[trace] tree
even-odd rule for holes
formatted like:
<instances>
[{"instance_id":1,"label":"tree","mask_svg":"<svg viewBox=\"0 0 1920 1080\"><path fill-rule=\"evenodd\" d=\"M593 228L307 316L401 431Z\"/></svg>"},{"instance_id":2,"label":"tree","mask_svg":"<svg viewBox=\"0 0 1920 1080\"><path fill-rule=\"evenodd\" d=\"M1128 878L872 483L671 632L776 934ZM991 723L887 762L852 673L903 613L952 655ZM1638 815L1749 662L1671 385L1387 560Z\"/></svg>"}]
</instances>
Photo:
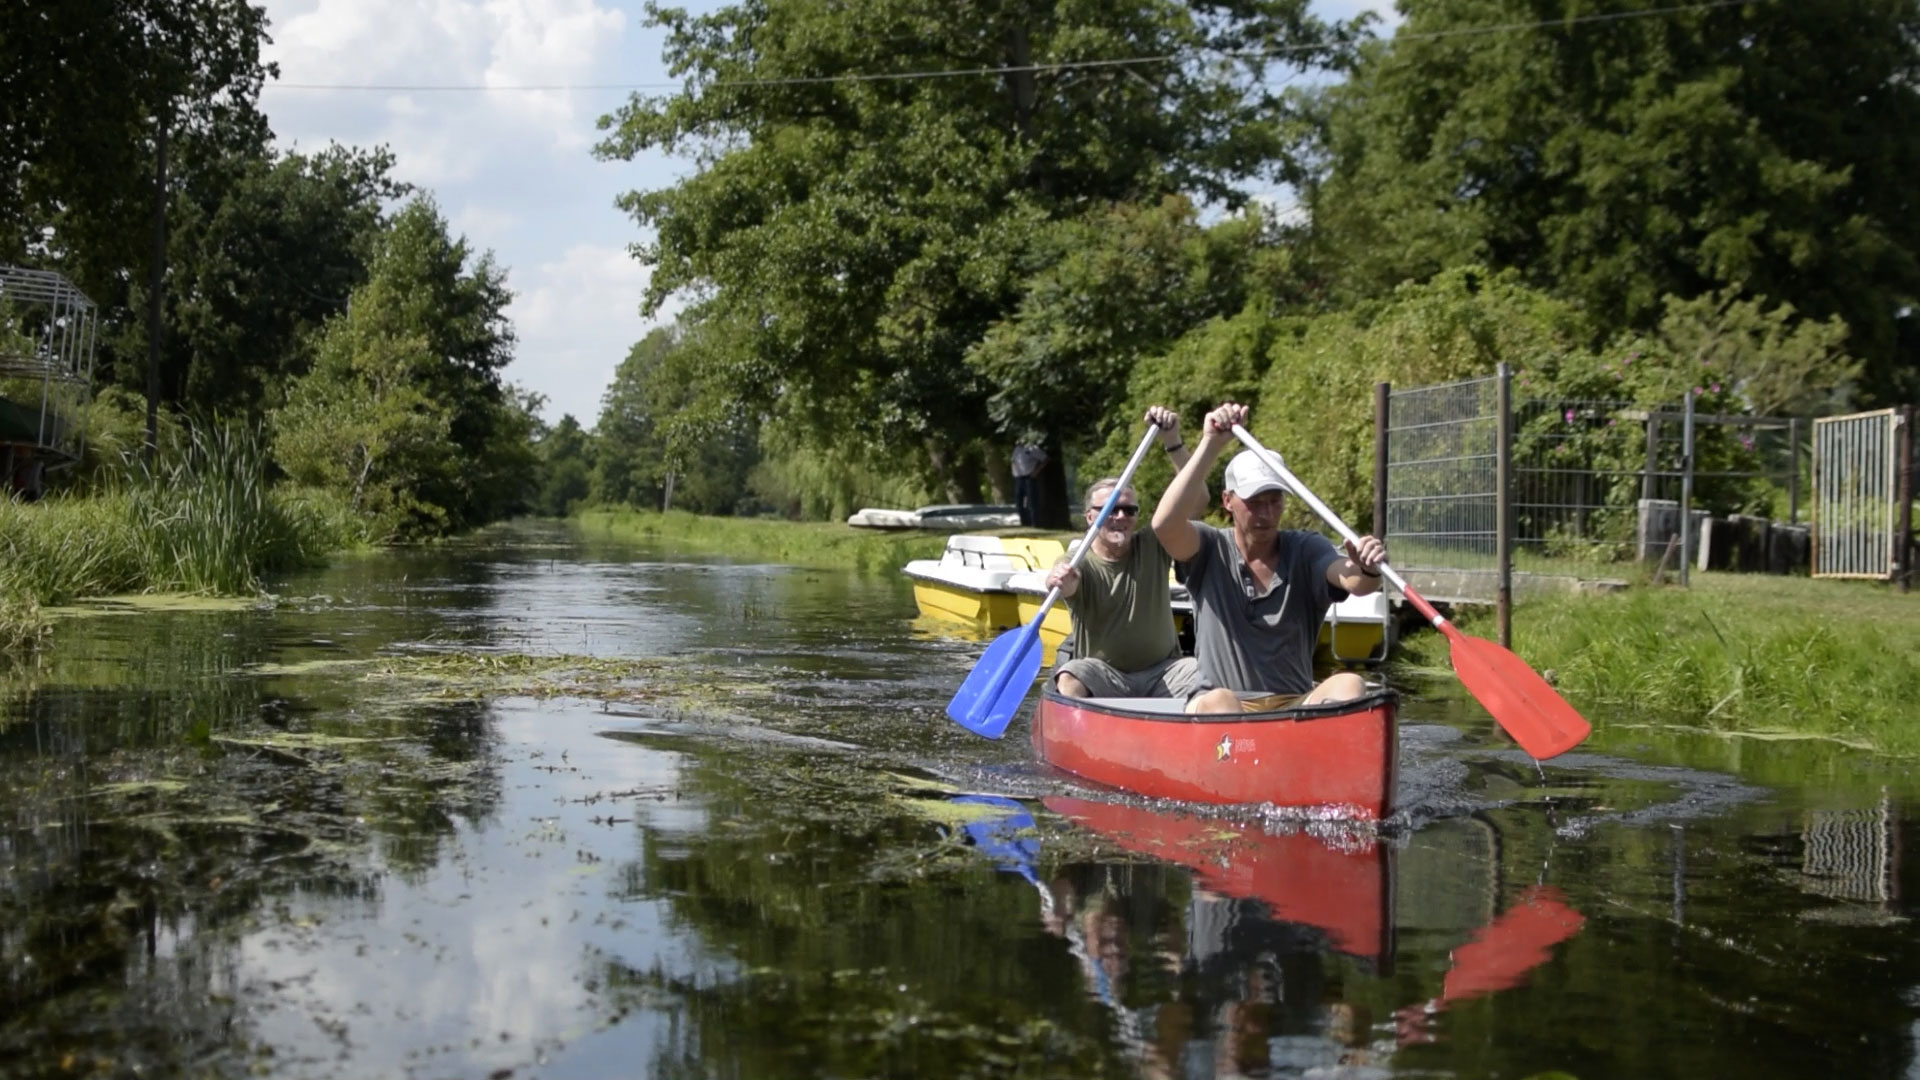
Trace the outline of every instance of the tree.
<instances>
[{"instance_id":1,"label":"tree","mask_svg":"<svg viewBox=\"0 0 1920 1080\"><path fill-rule=\"evenodd\" d=\"M266 26L265 10L242 0L28 0L0 7L0 261L53 261L99 302L117 303L126 271L147 266L155 141L163 123L174 141L220 140L230 147L265 144L266 123L255 107L261 84L275 71L258 57Z\"/></svg>"},{"instance_id":2,"label":"tree","mask_svg":"<svg viewBox=\"0 0 1920 1080\"><path fill-rule=\"evenodd\" d=\"M596 501L656 508L677 507L697 512L732 514L746 492L746 478L758 456L754 425L742 404L716 382L714 354L731 346L726 327L684 320L675 326L656 328L632 348L603 397L602 413L596 426L599 442L592 494Z\"/></svg>"},{"instance_id":3,"label":"tree","mask_svg":"<svg viewBox=\"0 0 1920 1080\"><path fill-rule=\"evenodd\" d=\"M312 333L329 317L344 311L349 294L367 278L367 263L385 221L383 207L409 189L391 178L392 154L334 146L313 155L242 151L203 161L190 152L169 210L169 284L164 294L161 397L196 413L257 414L283 401L287 382L310 368ZM131 362L112 364L105 376L128 387L144 387L147 349L145 320L125 319L109 354ZM137 310L146 303L143 279L129 286L129 305Z\"/></svg>"},{"instance_id":4,"label":"tree","mask_svg":"<svg viewBox=\"0 0 1920 1080\"><path fill-rule=\"evenodd\" d=\"M1920 292L1920 220L1910 182L1920 167L1920 9L1908 0L1851 0L1825 5L1757 4L1672 10L1649 0L1606 0L1574 9L1540 0L1407 0L1396 38L1372 45L1350 81L1328 93L1328 173L1307 192L1317 230L1346 297L1381 295L1402 281L1471 262L1513 269L1584 308L1596 343L1623 329L1652 330L1670 294L1687 299L1732 286L1747 297L1787 303L1814 321L1843 318L1855 353L1865 360L1868 394L1884 398L1920 391L1910 356L1919 336L1912 311ZM1499 33L1458 33L1497 25Z\"/></svg>"},{"instance_id":5,"label":"tree","mask_svg":"<svg viewBox=\"0 0 1920 1080\"><path fill-rule=\"evenodd\" d=\"M650 7L652 22L667 29L667 60L688 82L681 94L636 99L601 123L613 131L598 152L626 160L649 149L694 155L700 171L670 189L627 194L620 202L653 237L634 250L651 268L648 308L683 290L697 293L696 315L747 329L720 355L730 391L753 409L790 419L814 446L857 444L921 460L946 480L978 469L980 440L1007 436L987 415L994 387L964 360L992 325L1015 311L1037 234L1050 222L1079 217L1090 207L1184 193L1231 206L1244 200L1235 185L1251 176L1288 172L1282 99L1263 82L1271 49L1299 67L1338 62L1342 37L1306 15L1306 0L1136 0L1094 6L1017 0L801 0L777 5L751 0L703 16ZM1101 64L1141 56L1176 56L1174 63ZM952 72L953 78L885 78L910 72ZM1008 68L999 75L959 74L982 68Z\"/></svg>"},{"instance_id":6,"label":"tree","mask_svg":"<svg viewBox=\"0 0 1920 1080\"><path fill-rule=\"evenodd\" d=\"M1246 304L1262 247L1271 240L1261 214L1253 212L1201 229L1190 201L1171 196L1157 205L1124 204L1048 226L1036 240L1034 260L1041 268L1021 283L1018 307L968 352L968 363L996 388L988 400L992 417L1002 429L1028 439L1049 433L1073 453L1099 444L1110 430L1121 429L1137 442L1141 411L1122 412L1129 376L1140 359L1164 352L1174 341L1206 320L1239 312ZM1264 306L1271 301L1270 282L1261 282Z\"/></svg>"},{"instance_id":7,"label":"tree","mask_svg":"<svg viewBox=\"0 0 1920 1080\"><path fill-rule=\"evenodd\" d=\"M602 409L595 429L601 446L593 471L592 498L601 503L659 508L664 490L666 459L662 444L664 418L657 413L652 394L666 361L680 340L679 327L657 327L635 344L620 365L602 398Z\"/></svg>"},{"instance_id":8,"label":"tree","mask_svg":"<svg viewBox=\"0 0 1920 1080\"><path fill-rule=\"evenodd\" d=\"M422 535L461 530L519 511L532 495L536 462L531 447L534 400L503 388L498 371L510 359L512 339L503 314L509 295L489 255L470 262L465 242L452 240L431 201L416 199L400 211L380 239L367 283L354 291L346 312L329 321L321 333L312 372L294 381L286 406L275 414L275 459L297 479L346 492L355 506L378 517L393 535Z\"/></svg>"},{"instance_id":9,"label":"tree","mask_svg":"<svg viewBox=\"0 0 1920 1080\"><path fill-rule=\"evenodd\" d=\"M583 429L571 414L564 414L558 424L538 436L536 443L541 462L541 483L539 493L532 501L531 512L548 517L565 517L590 497L594 454L594 437Z\"/></svg>"}]
</instances>

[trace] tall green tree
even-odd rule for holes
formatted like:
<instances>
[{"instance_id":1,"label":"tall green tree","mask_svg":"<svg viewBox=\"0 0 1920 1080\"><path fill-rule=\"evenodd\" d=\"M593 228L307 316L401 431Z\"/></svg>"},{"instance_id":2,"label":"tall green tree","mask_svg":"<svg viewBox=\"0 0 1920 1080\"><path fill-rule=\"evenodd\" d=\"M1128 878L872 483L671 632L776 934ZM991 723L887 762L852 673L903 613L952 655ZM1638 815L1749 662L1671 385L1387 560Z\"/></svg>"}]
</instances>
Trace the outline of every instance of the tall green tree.
<instances>
[{"instance_id":1,"label":"tall green tree","mask_svg":"<svg viewBox=\"0 0 1920 1080\"><path fill-rule=\"evenodd\" d=\"M1138 440L1140 411L1121 411L1131 373L1140 359L1165 352L1175 340L1209 319L1234 314L1248 304L1250 289L1262 293L1262 307L1270 307L1282 289L1259 270L1263 261L1277 268L1283 262L1261 214L1252 211L1203 229L1189 200L1170 196L1157 205L1126 204L1049 225L1036 237L1034 259L1040 269L1020 283L1020 300L1011 316L995 324L968 354L968 362L995 388L989 399L991 414L1003 429L1031 439L1052 432L1060 444L1075 453L1099 444L1111 430L1124 430L1128 444Z\"/></svg>"},{"instance_id":2,"label":"tall green tree","mask_svg":"<svg viewBox=\"0 0 1920 1080\"><path fill-rule=\"evenodd\" d=\"M175 144L214 140L232 147L263 145L268 129L256 106L260 86L275 70L259 58L266 27L266 11L243 0L18 0L0 7L0 261L56 263L102 304L118 302L128 271L147 267L155 151L163 123Z\"/></svg>"},{"instance_id":3,"label":"tall green tree","mask_svg":"<svg viewBox=\"0 0 1920 1080\"><path fill-rule=\"evenodd\" d=\"M722 367L714 356L734 346L732 336L724 326L684 321L674 326L656 328L632 348L605 393L596 432L598 441L592 491L595 501L655 508L680 508L698 512L731 514L739 507L747 487L747 477L759 454L754 421L742 403L715 384Z\"/></svg>"},{"instance_id":4,"label":"tall green tree","mask_svg":"<svg viewBox=\"0 0 1920 1080\"><path fill-rule=\"evenodd\" d=\"M432 202L416 198L398 213L378 244L367 283L355 291L345 313L329 321L320 336L313 369L293 383L286 406L275 413L275 459L297 479L346 492L354 505L381 520L392 535L422 535L462 530L524 510L533 494L537 463L532 450L534 402L504 387L498 371L511 359L512 337L503 312L510 296L489 254L474 258L463 240L452 239Z\"/></svg>"},{"instance_id":5,"label":"tall green tree","mask_svg":"<svg viewBox=\"0 0 1920 1080\"><path fill-rule=\"evenodd\" d=\"M565 517L589 499L595 453L594 435L583 429L571 414L565 414L558 423L537 433L536 447L540 460L540 488L529 509L536 514L552 517Z\"/></svg>"},{"instance_id":6,"label":"tall green tree","mask_svg":"<svg viewBox=\"0 0 1920 1080\"><path fill-rule=\"evenodd\" d=\"M862 443L955 476L980 440L1008 436L987 412L995 387L965 360L993 324L1015 311L1036 235L1050 222L1079 217L1093 207L1180 194L1237 206L1245 179L1290 171L1284 100L1265 81L1273 49L1294 66L1337 63L1343 36L1307 15L1307 0L1135 0L1089 5L1043 0L748 0L705 15L653 7L650 20L667 31L667 61L687 82L682 93L635 100L605 120L601 155L625 160L652 149L693 156L700 170L671 188L630 193L621 202L650 235L635 251L651 268L649 308L682 290L698 297L695 313L751 329L723 355L728 393L810 430L813 445ZM1160 63L1111 63L1141 57L1174 57Z\"/></svg>"},{"instance_id":7,"label":"tall green tree","mask_svg":"<svg viewBox=\"0 0 1920 1080\"><path fill-rule=\"evenodd\" d=\"M367 265L385 222L384 206L409 190L390 176L394 161L390 152L333 146L314 154L276 154L264 147L229 149L199 143L187 154L169 209L168 283L164 296L160 385L162 399L193 413L253 416L283 401L288 382L310 368L312 333L328 318L344 311L351 291L367 279ZM126 318L112 338L107 378L138 391L145 387L147 328L143 318ZM127 290L134 313L145 306L146 281L137 277Z\"/></svg>"},{"instance_id":8,"label":"tall green tree","mask_svg":"<svg viewBox=\"0 0 1920 1080\"><path fill-rule=\"evenodd\" d=\"M1652 330L1670 294L1687 299L1723 289L1782 303L1819 322L1838 315L1850 329L1850 349L1866 361L1866 390L1881 399L1920 391L1913 364L1920 283L1920 220L1911 186L1920 164L1920 7L1908 0L1843 0L1821 5L1766 3L1675 9L1656 0L1404 0L1405 19L1393 39L1372 44L1349 81L1328 93L1328 174L1307 193L1315 223L1346 297L1382 295L1400 282L1469 262L1514 269L1586 310L1598 340L1624 328Z\"/></svg>"}]
</instances>

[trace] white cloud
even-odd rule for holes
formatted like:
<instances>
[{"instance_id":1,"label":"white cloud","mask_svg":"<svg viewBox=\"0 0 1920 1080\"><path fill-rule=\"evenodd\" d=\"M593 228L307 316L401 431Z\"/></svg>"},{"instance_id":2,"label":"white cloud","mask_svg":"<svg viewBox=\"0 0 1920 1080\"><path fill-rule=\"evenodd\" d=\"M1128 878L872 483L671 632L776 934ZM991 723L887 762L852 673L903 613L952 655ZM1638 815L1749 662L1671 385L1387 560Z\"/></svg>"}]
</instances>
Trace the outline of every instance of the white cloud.
<instances>
[{"instance_id":1,"label":"white cloud","mask_svg":"<svg viewBox=\"0 0 1920 1080\"><path fill-rule=\"evenodd\" d=\"M548 397L547 419L569 411L586 424L597 418L599 398L620 358L649 327L636 312L646 275L623 248L641 237L635 223L611 205L622 190L666 188L693 167L649 152L630 162L599 163L590 155L595 119L625 101L625 92L504 89L510 87L622 83L656 85L672 81L659 57L664 32L644 26L639 0L266 0L273 40L265 55L281 67L281 85L269 83L262 104L283 145L313 150L331 141L364 147L386 144L397 156L396 176L428 190L475 249L493 251L519 295L511 310L521 344L508 377ZM1315 13L1334 19L1373 9L1389 33L1401 20L1383 0L1315 0ZM285 84L497 87L470 91L297 89ZM684 0L695 13L714 9L724 0Z\"/></svg>"},{"instance_id":2,"label":"white cloud","mask_svg":"<svg viewBox=\"0 0 1920 1080\"><path fill-rule=\"evenodd\" d=\"M396 175L435 197L455 233L496 256L518 296L508 312L518 335L517 359L506 376L549 398L548 419L569 411L590 425L616 364L648 327L636 312L647 275L623 250L638 229L611 204L622 189L668 185L683 167L654 158L608 166L591 157L595 120L625 98L619 91L517 90L521 87L662 81L657 31L638 30L637 0L267 0L274 41L266 52L281 66L281 85L269 84L262 103L283 145L310 150L334 141L365 147L386 144L396 153ZM302 89L301 86L406 86L413 90ZM416 89L434 85L501 88L459 91Z\"/></svg>"},{"instance_id":3,"label":"white cloud","mask_svg":"<svg viewBox=\"0 0 1920 1080\"><path fill-rule=\"evenodd\" d=\"M282 87L269 87L268 104L281 137L304 144L334 139L362 144L385 143L397 149L402 177L427 186L474 179L503 160L532 150L584 157L595 134L593 123L599 112L579 91L519 89L590 81L597 69L617 55L628 19L623 11L588 0L437 0L396 4L386 0L320 0L303 4L278 0L268 4L274 41L265 53L280 66ZM494 91L378 90L315 90L313 86L488 86Z\"/></svg>"},{"instance_id":4,"label":"white cloud","mask_svg":"<svg viewBox=\"0 0 1920 1080\"><path fill-rule=\"evenodd\" d=\"M519 338L515 362L506 372L507 378L537 390L550 398L546 414L551 421L568 412L589 428L598 418L600 397L632 345L653 326L672 320L675 310L667 310L651 321L642 318L638 309L649 275L624 248L581 244L568 249L559 260L536 265L530 272L514 275L516 297L509 311Z\"/></svg>"}]
</instances>

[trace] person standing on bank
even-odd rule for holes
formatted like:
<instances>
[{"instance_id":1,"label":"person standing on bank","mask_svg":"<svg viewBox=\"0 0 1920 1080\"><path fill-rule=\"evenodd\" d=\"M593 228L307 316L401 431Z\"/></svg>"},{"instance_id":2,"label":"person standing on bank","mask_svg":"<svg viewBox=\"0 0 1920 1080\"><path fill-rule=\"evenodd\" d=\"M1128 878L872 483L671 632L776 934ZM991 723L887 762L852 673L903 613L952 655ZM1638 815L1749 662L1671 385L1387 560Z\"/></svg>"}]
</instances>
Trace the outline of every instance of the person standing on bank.
<instances>
[{"instance_id":1,"label":"person standing on bank","mask_svg":"<svg viewBox=\"0 0 1920 1080\"><path fill-rule=\"evenodd\" d=\"M1170 590L1172 562L1152 530L1140 529L1140 506L1133 488L1122 492L1078 571L1060 559L1046 579L1049 590L1057 586L1074 618L1074 658L1054 671L1054 687L1068 697L1187 697L1199 688L1199 668L1194 658L1182 656L1172 620ZM1178 415L1162 406L1149 407L1144 418L1159 427L1159 437L1177 472L1190 458L1180 435ZM1087 490L1085 516L1091 526L1119 478L1109 477L1095 481ZM1203 511L1208 498L1203 477L1183 515Z\"/></svg>"},{"instance_id":2,"label":"person standing on bank","mask_svg":"<svg viewBox=\"0 0 1920 1080\"><path fill-rule=\"evenodd\" d=\"M1028 443L1018 443L1014 448L1010 463L1014 481L1014 496L1015 506L1021 526L1030 526L1034 523L1038 488L1038 473L1047 460L1047 455L1041 447Z\"/></svg>"},{"instance_id":3,"label":"person standing on bank","mask_svg":"<svg viewBox=\"0 0 1920 1080\"><path fill-rule=\"evenodd\" d=\"M1351 595L1368 595L1382 587L1378 567L1387 558L1384 543L1370 535L1345 545L1344 554L1318 532L1277 529L1285 486L1252 449L1236 455L1226 469L1221 503L1232 523L1224 530L1193 520L1181 509L1204 497L1206 475L1226 445L1234 441L1233 426L1247 423L1247 407L1227 402L1206 415L1203 436L1190 459L1174 478L1154 515L1152 529L1169 556L1187 565L1186 583L1194 603L1195 651L1204 688L1188 696L1188 713L1239 713L1253 700L1301 694L1300 704L1340 701L1362 696L1367 690L1361 676L1345 671L1314 685L1312 664L1319 628L1330 605ZM1258 709L1276 706L1261 700Z\"/></svg>"}]
</instances>

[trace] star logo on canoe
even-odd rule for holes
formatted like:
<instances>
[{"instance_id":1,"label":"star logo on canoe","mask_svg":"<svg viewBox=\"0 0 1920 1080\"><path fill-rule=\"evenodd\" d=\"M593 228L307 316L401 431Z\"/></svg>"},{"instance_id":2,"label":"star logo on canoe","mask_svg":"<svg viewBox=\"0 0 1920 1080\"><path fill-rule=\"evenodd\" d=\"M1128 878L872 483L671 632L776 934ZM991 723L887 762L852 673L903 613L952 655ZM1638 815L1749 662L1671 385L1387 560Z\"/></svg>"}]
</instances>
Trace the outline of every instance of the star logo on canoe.
<instances>
[{"instance_id":1,"label":"star logo on canoe","mask_svg":"<svg viewBox=\"0 0 1920 1080\"><path fill-rule=\"evenodd\" d=\"M1230 735L1224 735L1216 747L1216 760L1230 760L1232 756L1232 743Z\"/></svg>"}]
</instances>

